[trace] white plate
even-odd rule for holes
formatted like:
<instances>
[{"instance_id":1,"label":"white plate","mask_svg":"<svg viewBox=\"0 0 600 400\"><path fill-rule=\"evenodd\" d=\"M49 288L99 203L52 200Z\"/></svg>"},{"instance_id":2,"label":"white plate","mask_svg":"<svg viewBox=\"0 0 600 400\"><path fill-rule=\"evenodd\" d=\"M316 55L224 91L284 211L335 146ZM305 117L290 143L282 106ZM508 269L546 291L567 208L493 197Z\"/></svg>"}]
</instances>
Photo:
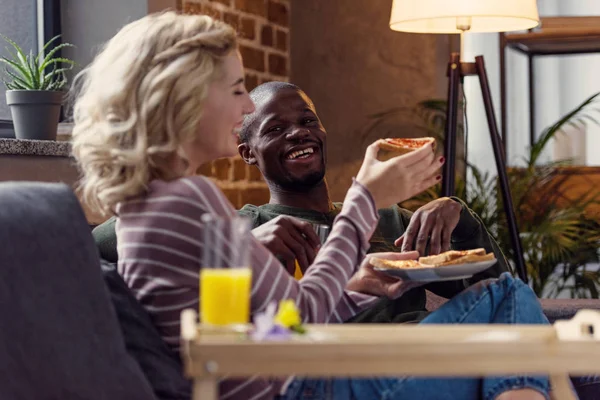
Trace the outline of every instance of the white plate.
<instances>
[{"instance_id":1,"label":"white plate","mask_svg":"<svg viewBox=\"0 0 600 400\"><path fill-rule=\"evenodd\" d=\"M420 268L408 268L404 269L398 268L383 268L375 267L374 269L385 273L392 276L407 280L425 282L458 280L468 278L493 266L498 261L495 259L486 261L454 265L436 267Z\"/></svg>"}]
</instances>

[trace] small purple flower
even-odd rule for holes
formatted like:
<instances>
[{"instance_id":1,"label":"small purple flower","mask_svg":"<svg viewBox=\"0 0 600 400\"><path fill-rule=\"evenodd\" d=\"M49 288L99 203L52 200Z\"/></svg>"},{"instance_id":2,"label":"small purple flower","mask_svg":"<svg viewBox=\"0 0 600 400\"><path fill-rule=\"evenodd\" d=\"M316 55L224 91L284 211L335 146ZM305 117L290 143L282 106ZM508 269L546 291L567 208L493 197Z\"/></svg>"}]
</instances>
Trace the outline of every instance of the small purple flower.
<instances>
[{"instance_id":1,"label":"small purple flower","mask_svg":"<svg viewBox=\"0 0 600 400\"><path fill-rule=\"evenodd\" d=\"M287 340L291 337L292 333L290 330L274 322L277 306L275 302L271 302L267 307L265 311L261 313L257 313L254 317L254 328L252 332L250 332L250 339L257 341L283 341Z\"/></svg>"},{"instance_id":2,"label":"small purple flower","mask_svg":"<svg viewBox=\"0 0 600 400\"><path fill-rule=\"evenodd\" d=\"M285 341L289 340L292 336L292 332L288 329L279 325L274 325L271 329L266 336L264 336L262 340L271 341Z\"/></svg>"}]
</instances>

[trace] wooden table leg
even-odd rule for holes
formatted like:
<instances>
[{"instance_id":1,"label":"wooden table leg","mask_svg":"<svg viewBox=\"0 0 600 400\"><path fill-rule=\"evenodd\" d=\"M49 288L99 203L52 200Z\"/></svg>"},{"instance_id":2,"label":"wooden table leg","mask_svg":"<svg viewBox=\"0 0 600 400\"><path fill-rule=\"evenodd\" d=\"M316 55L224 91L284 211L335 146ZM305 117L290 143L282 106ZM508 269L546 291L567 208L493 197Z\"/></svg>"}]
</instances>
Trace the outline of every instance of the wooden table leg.
<instances>
[{"instance_id":1,"label":"wooden table leg","mask_svg":"<svg viewBox=\"0 0 600 400\"><path fill-rule=\"evenodd\" d=\"M573 392L569 376L566 374L554 374L550 376L551 392L551 396L553 400L576 400L576 397Z\"/></svg>"},{"instance_id":2,"label":"wooden table leg","mask_svg":"<svg viewBox=\"0 0 600 400\"><path fill-rule=\"evenodd\" d=\"M194 380L192 400L218 400L218 380L215 378L198 378Z\"/></svg>"}]
</instances>

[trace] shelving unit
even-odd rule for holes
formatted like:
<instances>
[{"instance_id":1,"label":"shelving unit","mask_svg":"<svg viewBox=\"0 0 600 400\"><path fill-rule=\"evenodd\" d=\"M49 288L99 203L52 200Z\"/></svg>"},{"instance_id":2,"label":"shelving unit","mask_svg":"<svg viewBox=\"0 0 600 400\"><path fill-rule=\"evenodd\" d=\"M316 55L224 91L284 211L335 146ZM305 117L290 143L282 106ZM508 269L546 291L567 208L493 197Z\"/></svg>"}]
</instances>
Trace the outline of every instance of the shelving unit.
<instances>
[{"instance_id":1,"label":"shelving unit","mask_svg":"<svg viewBox=\"0 0 600 400\"><path fill-rule=\"evenodd\" d=\"M530 144L534 143L536 130L535 123L535 108L534 61L538 56L557 55L569 55L593 53L600 52L600 16L584 17L541 17L540 27L534 29L527 32L517 33L500 33L500 70L501 92L501 130L504 143L504 148L506 152L508 138L506 132L507 111L506 66L506 49L512 49L528 57L528 83L529 110Z\"/></svg>"}]
</instances>

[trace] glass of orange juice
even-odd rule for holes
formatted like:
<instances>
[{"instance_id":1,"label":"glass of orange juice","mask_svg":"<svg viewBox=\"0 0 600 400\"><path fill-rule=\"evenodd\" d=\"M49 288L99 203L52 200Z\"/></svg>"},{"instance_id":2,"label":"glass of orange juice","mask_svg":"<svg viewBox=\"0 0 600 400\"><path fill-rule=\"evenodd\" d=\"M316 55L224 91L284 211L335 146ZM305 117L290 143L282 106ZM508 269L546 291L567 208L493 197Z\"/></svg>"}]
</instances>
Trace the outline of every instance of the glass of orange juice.
<instances>
[{"instance_id":1,"label":"glass of orange juice","mask_svg":"<svg viewBox=\"0 0 600 400\"><path fill-rule=\"evenodd\" d=\"M249 219L238 216L230 218L223 218L205 214L202 218L204 233L202 248L200 278L200 319L203 324L224 325L245 324L249 322L250 308L250 299L252 275L250 264L250 241L251 235Z\"/></svg>"}]
</instances>

